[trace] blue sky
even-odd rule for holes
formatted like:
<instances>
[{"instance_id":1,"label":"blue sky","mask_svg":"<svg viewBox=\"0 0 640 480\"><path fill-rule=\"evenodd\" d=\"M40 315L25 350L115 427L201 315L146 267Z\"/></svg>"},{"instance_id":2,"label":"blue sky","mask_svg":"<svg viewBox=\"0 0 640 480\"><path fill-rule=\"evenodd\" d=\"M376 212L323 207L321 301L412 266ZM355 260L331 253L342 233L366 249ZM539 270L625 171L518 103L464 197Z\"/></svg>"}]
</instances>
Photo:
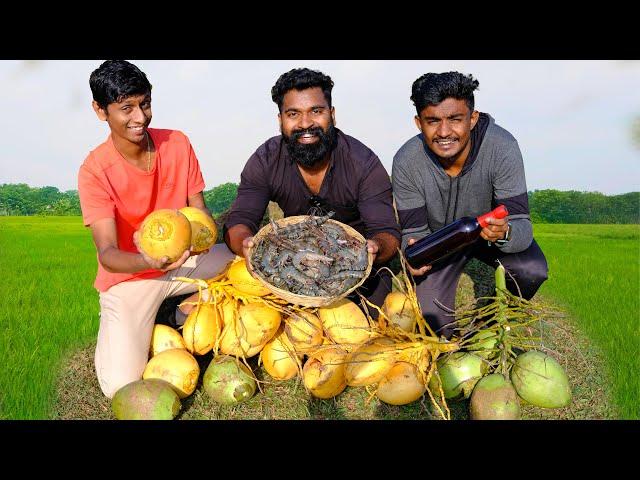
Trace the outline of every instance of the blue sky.
<instances>
[{"instance_id":1,"label":"blue sky","mask_svg":"<svg viewBox=\"0 0 640 480\"><path fill-rule=\"evenodd\" d=\"M237 182L246 160L266 139L278 134L277 109L270 97L270 89L280 74L296 66L319 69L334 79L333 99L338 127L367 144L380 158L389 173L396 150L417 131L413 121L415 110L409 98L411 83L423 73L455 70L472 74L481 83L476 95L476 109L491 114L496 122L515 136L523 153L528 190L551 188L616 194L640 190L640 149L632 143L631 126L640 113L640 61L461 61L319 61L309 60L265 61L134 61L153 83L153 127L183 130L190 138L199 159L208 189L225 182ZM90 150L106 139L109 127L92 112L88 77L102 60L76 61L0 61L0 131L2 150L0 157L0 183L26 183L35 187L51 185L63 190L75 189L78 168Z\"/></svg>"}]
</instances>

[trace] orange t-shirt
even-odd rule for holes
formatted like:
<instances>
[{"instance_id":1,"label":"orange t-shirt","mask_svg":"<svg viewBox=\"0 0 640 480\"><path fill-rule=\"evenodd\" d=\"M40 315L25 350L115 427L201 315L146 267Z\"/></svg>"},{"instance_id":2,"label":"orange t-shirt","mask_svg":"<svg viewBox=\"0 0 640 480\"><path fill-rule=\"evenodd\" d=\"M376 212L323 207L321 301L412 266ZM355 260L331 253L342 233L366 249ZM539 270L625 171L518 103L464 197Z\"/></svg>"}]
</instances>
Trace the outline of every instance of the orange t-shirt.
<instances>
[{"instance_id":1,"label":"orange t-shirt","mask_svg":"<svg viewBox=\"0 0 640 480\"><path fill-rule=\"evenodd\" d=\"M188 198L202 191L205 185L196 156L187 136L180 131L161 129L147 129L156 149L154 168L149 172L145 172L128 163L115 148L111 136L88 155L80 168L78 178L78 189L84 225L88 226L101 218L115 218L117 231L118 248L124 251L138 253L133 241L133 235L148 214L160 208L178 209L188 205ZM163 275L160 270L150 269L135 273L111 273L104 269L98 258L98 268L94 286L102 293L112 286L123 281L151 278Z\"/></svg>"}]
</instances>

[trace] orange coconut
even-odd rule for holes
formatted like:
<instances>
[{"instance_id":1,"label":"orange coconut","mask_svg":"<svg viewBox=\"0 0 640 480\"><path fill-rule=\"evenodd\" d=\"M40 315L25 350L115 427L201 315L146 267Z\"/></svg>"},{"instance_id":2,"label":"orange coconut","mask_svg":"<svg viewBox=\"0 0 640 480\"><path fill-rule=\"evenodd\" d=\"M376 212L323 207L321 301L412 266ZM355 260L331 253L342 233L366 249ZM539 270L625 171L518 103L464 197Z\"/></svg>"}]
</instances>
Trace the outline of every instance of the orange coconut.
<instances>
[{"instance_id":1,"label":"orange coconut","mask_svg":"<svg viewBox=\"0 0 640 480\"><path fill-rule=\"evenodd\" d=\"M170 262L174 262L180 258L185 251L190 249L191 241L191 225L187 217L178 210L166 209L159 209L147 215L140 228L139 244L142 251L150 257L156 259L160 259L166 256Z\"/></svg>"}]
</instances>

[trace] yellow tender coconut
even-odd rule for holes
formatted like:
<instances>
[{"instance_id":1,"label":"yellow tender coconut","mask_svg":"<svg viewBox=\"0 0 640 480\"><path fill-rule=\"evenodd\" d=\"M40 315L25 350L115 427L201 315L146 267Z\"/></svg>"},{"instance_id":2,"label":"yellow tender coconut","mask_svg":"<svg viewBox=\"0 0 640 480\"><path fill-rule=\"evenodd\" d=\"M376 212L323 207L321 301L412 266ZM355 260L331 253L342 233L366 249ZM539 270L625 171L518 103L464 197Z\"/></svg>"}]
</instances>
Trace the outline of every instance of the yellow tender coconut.
<instances>
[{"instance_id":1,"label":"yellow tender coconut","mask_svg":"<svg viewBox=\"0 0 640 480\"><path fill-rule=\"evenodd\" d=\"M227 273L227 278L235 288L244 293L249 295L260 296L264 296L270 293L270 291L260 283L260 281L252 276L247 269L244 258L238 258L230 267Z\"/></svg>"},{"instance_id":2,"label":"yellow tender coconut","mask_svg":"<svg viewBox=\"0 0 640 480\"><path fill-rule=\"evenodd\" d=\"M191 241L191 226L189 221L185 215L178 210L166 209L159 209L149 214L144 220L140 228L139 244L142 251L152 258L156 259L160 259L165 256L169 258L169 262L174 262L180 258L185 251L190 249Z\"/></svg>"},{"instance_id":3,"label":"yellow tender coconut","mask_svg":"<svg viewBox=\"0 0 640 480\"><path fill-rule=\"evenodd\" d=\"M345 367L344 360L347 352L341 348L337 346L331 347L323 348L309 357L303 368L303 382L305 386L314 397L325 399L334 397L341 393L347 386L344 374Z\"/></svg>"},{"instance_id":4,"label":"yellow tender coconut","mask_svg":"<svg viewBox=\"0 0 640 480\"><path fill-rule=\"evenodd\" d=\"M318 309L318 315L327 334L335 343L343 345L348 350L352 350L370 338L370 329L368 321L361 309L353 302L347 299L342 299L332 304Z\"/></svg>"},{"instance_id":5,"label":"yellow tender coconut","mask_svg":"<svg viewBox=\"0 0 640 480\"><path fill-rule=\"evenodd\" d=\"M386 373L392 368L396 361L396 354L393 340L387 337L381 337L372 339L362 345L352 352L346 356L345 376L346 381L348 386L366 386L379 382Z\"/></svg>"},{"instance_id":6,"label":"yellow tender coconut","mask_svg":"<svg viewBox=\"0 0 640 480\"><path fill-rule=\"evenodd\" d=\"M292 378L298 374L298 365L294 348L284 332L284 330L281 326L275 336L265 344L261 352L260 360L268 374L276 380L287 380Z\"/></svg>"},{"instance_id":7,"label":"yellow tender coconut","mask_svg":"<svg viewBox=\"0 0 640 480\"><path fill-rule=\"evenodd\" d=\"M143 373L143 379L156 378L164 380L172 385L181 399L187 397L195 390L200 372L199 366L195 358L186 349L171 349L159 353L153 357L147 364Z\"/></svg>"},{"instance_id":8,"label":"yellow tender coconut","mask_svg":"<svg viewBox=\"0 0 640 480\"><path fill-rule=\"evenodd\" d=\"M217 240L218 230L216 225L212 218L199 208L187 206L178 210L185 215L191 224L191 244L193 252L198 253L208 249L215 244Z\"/></svg>"},{"instance_id":9,"label":"yellow tender coconut","mask_svg":"<svg viewBox=\"0 0 640 480\"><path fill-rule=\"evenodd\" d=\"M182 336L178 331L166 325L156 324L153 329L149 353L151 358L152 357L163 351L176 348L181 349L186 349L186 345Z\"/></svg>"},{"instance_id":10,"label":"yellow tender coconut","mask_svg":"<svg viewBox=\"0 0 640 480\"><path fill-rule=\"evenodd\" d=\"M410 302L407 296L400 292L390 292L386 297L382 307L382 311L389 320L392 323L399 326L403 330L409 332L413 332L416 324L416 319Z\"/></svg>"},{"instance_id":11,"label":"yellow tender coconut","mask_svg":"<svg viewBox=\"0 0 640 480\"><path fill-rule=\"evenodd\" d=\"M284 329L288 338L294 347L303 351L308 348L318 346L323 343L323 332L322 323L318 316L308 312L297 312L296 314L288 316L284 320L285 325Z\"/></svg>"},{"instance_id":12,"label":"yellow tender coconut","mask_svg":"<svg viewBox=\"0 0 640 480\"><path fill-rule=\"evenodd\" d=\"M182 329L182 335L184 339L187 350L192 354L203 355L207 353L212 349L219 334L222 328L222 320L218 313L214 304L204 303L199 306L195 306L187 317Z\"/></svg>"},{"instance_id":13,"label":"yellow tender coconut","mask_svg":"<svg viewBox=\"0 0 640 480\"><path fill-rule=\"evenodd\" d=\"M219 348L221 353L229 355L243 356L247 358L256 355L277 332L281 322L281 316L280 312L261 303L249 303L239 307L238 315L231 314L229 306L223 311L225 327L221 335Z\"/></svg>"},{"instance_id":14,"label":"yellow tender coconut","mask_svg":"<svg viewBox=\"0 0 640 480\"><path fill-rule=\"evenodd\" d=\"M405 405L413 402L422 397L426 390L426 388L419 375L416 366L407 362L397 362L388 372L379 383L376 393L377 397L384 402L393 405Z\"/></svg>"}]
</instances>

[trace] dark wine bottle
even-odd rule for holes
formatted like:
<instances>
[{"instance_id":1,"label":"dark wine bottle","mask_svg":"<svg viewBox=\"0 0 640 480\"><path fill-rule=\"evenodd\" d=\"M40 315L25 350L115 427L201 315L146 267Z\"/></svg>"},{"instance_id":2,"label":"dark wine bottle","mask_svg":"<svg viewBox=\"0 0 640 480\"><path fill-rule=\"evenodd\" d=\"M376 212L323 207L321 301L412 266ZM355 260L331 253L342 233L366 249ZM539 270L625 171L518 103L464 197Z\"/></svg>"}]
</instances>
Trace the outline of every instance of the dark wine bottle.
<instances>
[{"instance_id":1,"label":"dark wine bottle","mask_svg":"<svg viewBox=\"0 0 640 480\"><path fill-rule=\"evenodd\" d=\"M406 247L405 256L408 262L412 267L417 269L423 266L432 264L470 245L478 239L482 229L487 226L487 222L490 217L500 219L509 215L505 205L500 205L492 211L477 217L463 217L439 229L427 236L417 241L413 245Z\"/></svg>"}]
</instances>

